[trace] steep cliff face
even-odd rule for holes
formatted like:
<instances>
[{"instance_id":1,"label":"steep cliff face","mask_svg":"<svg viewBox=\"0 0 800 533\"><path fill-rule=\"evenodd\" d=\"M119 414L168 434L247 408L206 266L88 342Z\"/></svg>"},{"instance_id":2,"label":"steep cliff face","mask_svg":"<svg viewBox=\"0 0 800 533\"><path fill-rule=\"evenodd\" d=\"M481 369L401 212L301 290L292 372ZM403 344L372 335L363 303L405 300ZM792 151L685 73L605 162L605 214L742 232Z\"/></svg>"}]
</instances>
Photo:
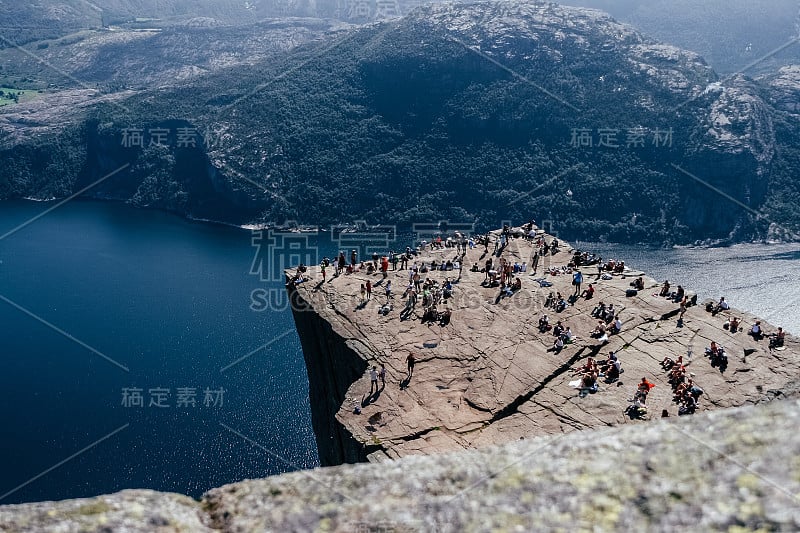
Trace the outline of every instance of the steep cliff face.
<instances>
[{"instance_id":1,"label":"steep cliff face","mask_svg":"<svg viewBox=\"0 0 800 533\"><path fill-rule=\"evenodd\" d=\"M300 338L309 378L309 391L312 419L321 465L328 466L366 461L367 444L357 442L335 417L345 400L345 395L352 384L362 376L367 368L364 346L357 340L343 338L320 314L316 313L292 283L287 288L297 330Z\"/></svg>"}]
</instances>

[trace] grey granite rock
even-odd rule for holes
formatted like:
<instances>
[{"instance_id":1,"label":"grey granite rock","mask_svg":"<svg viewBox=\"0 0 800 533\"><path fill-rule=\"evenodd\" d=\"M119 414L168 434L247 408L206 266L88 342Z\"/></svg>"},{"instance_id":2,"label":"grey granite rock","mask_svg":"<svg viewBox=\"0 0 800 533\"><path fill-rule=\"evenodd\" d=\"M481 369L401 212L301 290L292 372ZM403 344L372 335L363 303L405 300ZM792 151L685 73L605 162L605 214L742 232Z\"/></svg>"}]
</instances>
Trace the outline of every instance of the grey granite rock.
<instances>
[{"instance_id":1,"label":"grey granite rock","mask_svg":"<svg viewBox=\"0 0 800 533\"><path fill-rule=\"evenodd\" d=\"M344 466L297 472L260 480L250 480L213 489L198 503L182 496L134 490L88 499L0 507L0 530L5 531L307 531L634 531L800 531L800 410L796 399L760 405L702 413L693 417L543 437L495 447L439 455L413 456L385 463Z\"/></svg>"},{"instance_id":2,"label":"grey granite rock","mask_svg":"<svg viewBox=\"0 0 800 533\"><path fill-rule=\"evenodd\" d=\"M0 507L0 531L17 532L21 531L70 533L75 532L95 532L99 533L114 532L197 532L212 531L201 520L201 505L191 498L183 495L145 490L126 490L115 494L56 502L41 502Z\"/></svg>"}]
</instances>

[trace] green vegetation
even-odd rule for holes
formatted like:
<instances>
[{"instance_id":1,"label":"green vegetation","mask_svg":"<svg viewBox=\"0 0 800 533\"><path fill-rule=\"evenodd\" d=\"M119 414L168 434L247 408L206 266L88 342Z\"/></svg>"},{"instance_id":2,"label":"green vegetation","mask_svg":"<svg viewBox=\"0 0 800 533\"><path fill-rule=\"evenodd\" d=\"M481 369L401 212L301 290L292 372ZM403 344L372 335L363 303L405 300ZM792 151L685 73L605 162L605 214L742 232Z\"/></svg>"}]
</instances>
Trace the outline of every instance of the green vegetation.
<instances>
[{"instance_id":1,"label":"green vegetation","mask_svg":"<svg viewBox=\"0 0 800 533\"><path fill-rule=\"evenodd\" d=\"M0 106L3 106L26 101L33 99L38 95L38 91L32 90L17 89L12 87L0 86Z\"/></svg>"}]
</instances>

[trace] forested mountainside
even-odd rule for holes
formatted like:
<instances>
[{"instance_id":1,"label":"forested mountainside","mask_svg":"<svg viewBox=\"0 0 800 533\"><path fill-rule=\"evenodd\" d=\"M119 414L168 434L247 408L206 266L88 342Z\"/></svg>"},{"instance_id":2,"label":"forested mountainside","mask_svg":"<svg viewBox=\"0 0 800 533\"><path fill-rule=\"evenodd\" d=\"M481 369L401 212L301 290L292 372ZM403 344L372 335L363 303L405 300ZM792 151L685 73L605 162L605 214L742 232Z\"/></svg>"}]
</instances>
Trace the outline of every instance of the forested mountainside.
<instances>
[{"instance_id":1,"label":"forested mountainside","mask_svg":"<svg viewBox=\"0 0 800 533\"><path fill-rule=\"evenodd\" d=\"M626 241L691 242L700 239L788 238L796 231L800 196L794 171L800 163L793 69L755 80L742 74L722 79L697 55L654 40L598 11L530 2L428 5L401 19L340 32L251 64L222 69L182 85L96 97L98 102L79 110L63 105L63 120L53 121L56 107L21 103L1 113L0 191L4 197L67 195L128 164L123 170L89 190L91 195L236 223L297 221L324 224L360 219L375 223L446 219L492 223L501 219L549 221L566 236Z\"/></svg>"}]
</instances>

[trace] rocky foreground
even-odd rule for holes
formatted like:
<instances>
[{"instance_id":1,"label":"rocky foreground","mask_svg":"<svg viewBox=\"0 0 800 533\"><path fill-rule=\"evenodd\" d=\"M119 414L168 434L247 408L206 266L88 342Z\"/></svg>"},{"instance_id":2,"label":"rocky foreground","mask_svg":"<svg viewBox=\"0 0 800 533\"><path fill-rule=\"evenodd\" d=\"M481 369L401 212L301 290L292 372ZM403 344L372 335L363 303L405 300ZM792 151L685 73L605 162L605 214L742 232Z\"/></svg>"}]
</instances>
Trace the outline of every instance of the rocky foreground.
<instances>
[{"instance_id":1,"label":"rocky foreground","mask_svg":"<svg viewBox=\"0 0 800 533\"><path fill-rule=\"evenodd\" d=\"M712 316L702 303L707 299L718 300L721 295L703 293L702 287L691 287L691 280L671 280L673 289L680 283L699 293L698 304L687 310L682 325L678 321L678 304L657 295L662 282L644 276L645 288L633 297L625 297L631 282L642 273L628 269L610 279L596 279L596 267L584 267L584 289L592 282L597 292L591 300L580 298L560 314L543 307L549 293L573 294L572 275L545 276L552 286L543 288L534 280L542 277L543 266L558 268L568 263L573 253L566 244L557 255L542 258L538 275L522 274L522 289L512 296L500 297L499 288L484 286L485 273L469 271L474 262L482 267L494 248L491 244L487 255L482 245L469 250L452 298L447 303L453 314L448 325L421 321L421 304L407 319L400 318L404 303L402 296L409 279L409 270L389 271L387 279L362 271L333 278L331 269L324 284L317 268L309 268L309 281L290 288L295 302L295 317L309 371L314 425L323 465L479 448L532 437L600 427L648 423L666 409L671 416L679 415L672 388L660 363L666 357L684 356L688 374L704 391L699 402L699 412L745 405L797 394L799 361L797 339L788 337L784 351L769 350L767 340L756 341L746 333L757 318L735 309ZM605 358L612 349L619 356L624 372L618 382L601 383L596 394L574 389L574 368L585 363L588 357ZM604 344L589 336L598 322L590 313L600 301L614 304L624 326ZM540 333L536 324L542 313L569 326L578 339L559 352L551 350L555 339L551 332ZM643 420L625 414L642 376L656 385L647 398L648 413ZM513 238L500 255L512 263L531 263L532 242ZM713 340L725 348L730 363L724 372L712 366L703 351ZM369 367L386 365L388 380L378 393L370 395ZM416 259L417 263L455 259L456 248L423 251ZM722 327L731 315L741 317L743 330L732 334ZM393 286L392 310L385 314L378 312L387 301L383 288L389 280ZM359 286L369 280L375 285L371 300L362 305ZM458 271L435 271L421 276L457 280ZM405 384L407 355L417 357L413 377ZM761 322L768 334L777 328Z\"/></svg>"},{"instance_id":2,"label":"rocky foreground","mask_svg":"<svg viewBox=\"0 0 800 533\"><path fill-rule=\"evenodd\" d=\"M132 490L94 498L0 507L0 531L73 532L125 532L376 531L384 532L461 531L674 531L684 529L703 531L797 531L800 527L800 439L796 430L800 423L800 406L796 399L624 427L539 438L481 450L429 456L415 456L380 464L326 468L231 484L208 492L200 503L181 495Z\"/></svg>"}]
</instances>

